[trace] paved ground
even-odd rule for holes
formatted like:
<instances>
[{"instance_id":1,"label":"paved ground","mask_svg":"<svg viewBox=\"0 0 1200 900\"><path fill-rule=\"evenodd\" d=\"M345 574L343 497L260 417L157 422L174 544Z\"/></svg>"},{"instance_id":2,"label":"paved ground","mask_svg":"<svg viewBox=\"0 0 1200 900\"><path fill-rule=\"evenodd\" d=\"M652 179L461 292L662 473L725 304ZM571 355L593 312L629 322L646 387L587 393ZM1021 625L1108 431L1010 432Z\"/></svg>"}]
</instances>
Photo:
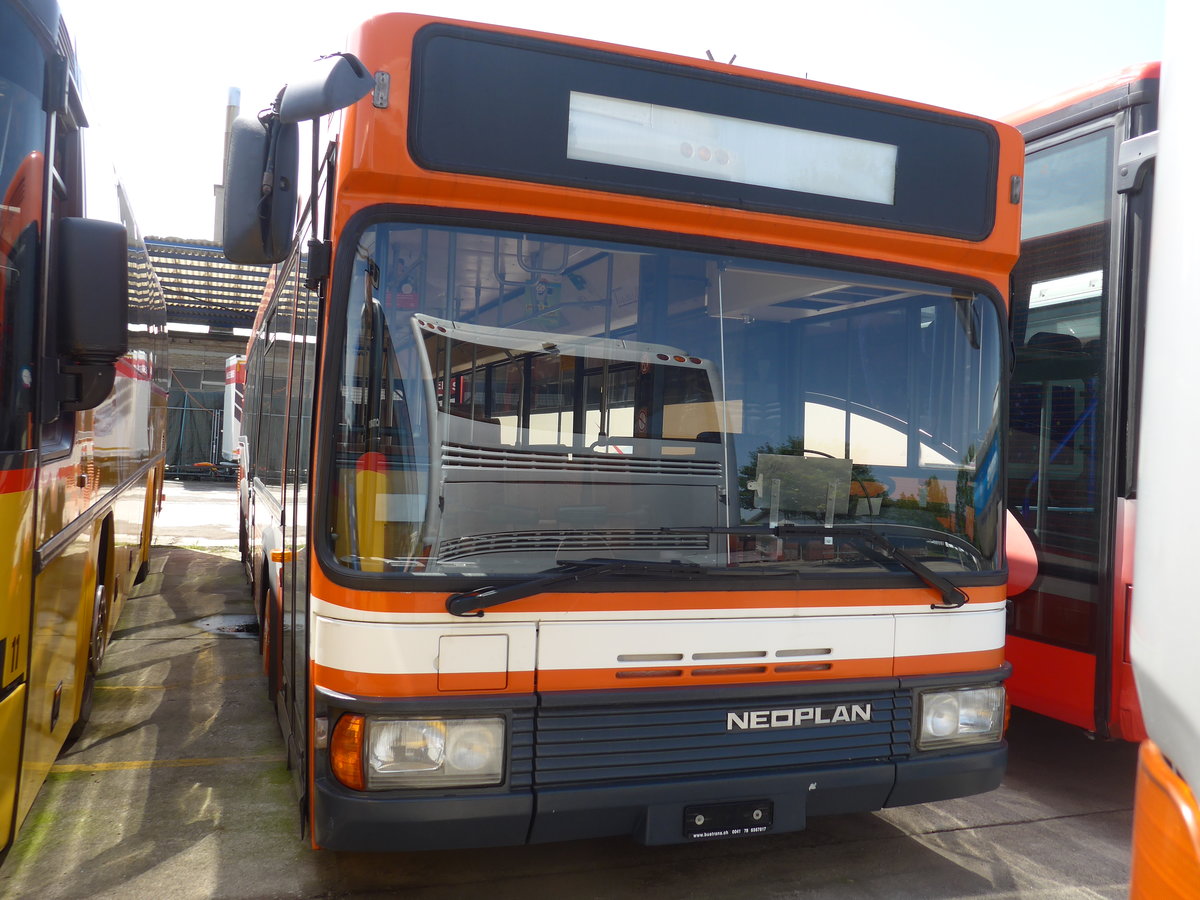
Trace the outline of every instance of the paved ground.
<instances>
[{"instance_id":1,"label":"paved ground","mask_svg":"<svg viewBox=\"0 0 1200 900\"><path fill-rule=\"evenodd\" d=\"M161 511L155 523L155 541L159 546L202 548L236 548L238 535L236 487L232 482L201 480L167 481L164 485L164 499Z\"/></svg>"},{"instance_id":2,"label":"paved ground","mask_svg":"<svg viewBox=\"0 0 1200 900\"><path fill-rule=\"evenodd\" d=\"M1122 897L1126 896L1135 747L1091 742L1078 731L1032 715L1013 715L1010 770L1002 788L985 796L870 814L814 819L803 833L699 845L648 848L620 839L494 850L382 855L312 852L296 832L295 797L269 706L253 639L203 629L211 616L249 616L250 600L236 557L235 495L229 486L172 482L158 533L165 544L154 552L151 576L127 606L98 686L93 720L80 742L59 760L0 873L0 896L28 898L217 898L330 897L505 898L650 896L658 900L713 897L950 898Z\"/></svg>"}]
</instances>

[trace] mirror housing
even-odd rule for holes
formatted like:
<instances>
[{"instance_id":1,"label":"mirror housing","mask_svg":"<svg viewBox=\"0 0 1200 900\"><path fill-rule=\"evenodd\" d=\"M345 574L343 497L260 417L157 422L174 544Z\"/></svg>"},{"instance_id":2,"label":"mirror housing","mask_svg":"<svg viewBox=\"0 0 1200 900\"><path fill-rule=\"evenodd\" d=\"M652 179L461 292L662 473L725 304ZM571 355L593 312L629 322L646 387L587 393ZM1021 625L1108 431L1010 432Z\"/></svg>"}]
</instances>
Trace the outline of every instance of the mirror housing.
<instances>
[{"instance_id":1,"label":"mirror housing","mask_svg":"<svg viewBox=\"0 0 1200 900\"><path fill-rule=\"evenodd\" d=\"M282 261L289 251L295 229L299 151L297 125L282 123L273 114L264 121L252 116L238 117L231 126L226 160L222 239L225 256L233 262L245 264L270 264Z\"/></svg>"},{"instance_id":2,"label":"mirror housing","mask_svg":"<svg viewBox=\"0 0 1200 900\"><path fill-rule=\"evenodd\" d=\"M289 252L294 235L298 202L297 186L299 153L297 122L315 120L356 102L374 89L374 79L359 60L351 54L336 54L320 59L305 78L288 84L281 92L271 112L260 117L240 117L231 125L226 160L222 242L226 257L237 264L271 264L281 262Z\"/></svg>"},{"instance_id":3,"label":"mirror housing","mask_svg":"<svg viewBox=\"0 0 1200 900\"><path fill-rule=\"evenodd\" d=\"M129 239L125 225L101 220L69 217L60 220L57 241L57 291L56 348L59 359L59 389L55 392L60 412L72 412L95 408L108 396L115 380L116 362L128 352L128 312L129 296L128 251Z\"/></svg>"},{"instance_id":4,"label":"mirror housing","mask_svg":"<svg viewBox=\"0 0 1200 900\"><path fill-rule=\"evenodd\" d=\"M288 124L321 118L355 103L374 89L374 79L360 60L352 54L338 54L323 57L315 62L311 70L300 80L287 83L278 104L279 121Z\"/></svg>"}]
</instances>

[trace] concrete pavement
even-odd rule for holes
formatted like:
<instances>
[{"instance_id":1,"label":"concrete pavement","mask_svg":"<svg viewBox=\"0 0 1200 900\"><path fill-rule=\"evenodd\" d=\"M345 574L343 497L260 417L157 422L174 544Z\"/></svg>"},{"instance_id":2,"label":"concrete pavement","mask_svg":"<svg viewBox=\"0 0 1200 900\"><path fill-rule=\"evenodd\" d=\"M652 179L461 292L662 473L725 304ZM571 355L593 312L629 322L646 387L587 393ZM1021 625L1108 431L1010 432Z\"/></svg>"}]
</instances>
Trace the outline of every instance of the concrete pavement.
<instances>
[{"instance_id":1,"label":"concrete pavement","mask_svg":"<svg viewBox=\"0 0 1200 900\"><path fill-rule=\"evenodd\" d=\"M166 547L220 548L225 547L237 548L238 536L237 507L237 488L232 482L194 479L190 480L168 480L164 483L162 508L155 524L155 544Z\"/></svg>"}]
</instances>

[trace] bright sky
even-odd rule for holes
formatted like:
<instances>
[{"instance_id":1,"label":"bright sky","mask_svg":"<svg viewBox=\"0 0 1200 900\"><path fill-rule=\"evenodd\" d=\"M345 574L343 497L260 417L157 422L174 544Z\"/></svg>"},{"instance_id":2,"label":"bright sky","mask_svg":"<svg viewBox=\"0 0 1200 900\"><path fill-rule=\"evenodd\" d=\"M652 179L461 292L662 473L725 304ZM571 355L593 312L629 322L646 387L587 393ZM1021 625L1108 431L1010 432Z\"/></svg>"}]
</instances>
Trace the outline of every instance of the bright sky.
<instances>
[{"instance_id":1,"label":"bright sky","mask_svg":"<svg viewBox=\"0 0 1200 900\"><path fill-rule=\"evenodd\" d=\"M706 51L737 66L811 78L997 118L1066 89L1111 75L1125 66L1161 57L1163 0L834 0L690 0L603 0L587 3L564 0L423 0L411 5L363 0L59 0L80 56L88 115L94 127L105 130L145 235L212 239L214 185L221 177L225 109L230 87L240 88L243 113L267 106L279 88L313 58L343 48L346 34L360 21L381 11L406 10L578 36L702 58Z\"/></svg>"}]
</instances>

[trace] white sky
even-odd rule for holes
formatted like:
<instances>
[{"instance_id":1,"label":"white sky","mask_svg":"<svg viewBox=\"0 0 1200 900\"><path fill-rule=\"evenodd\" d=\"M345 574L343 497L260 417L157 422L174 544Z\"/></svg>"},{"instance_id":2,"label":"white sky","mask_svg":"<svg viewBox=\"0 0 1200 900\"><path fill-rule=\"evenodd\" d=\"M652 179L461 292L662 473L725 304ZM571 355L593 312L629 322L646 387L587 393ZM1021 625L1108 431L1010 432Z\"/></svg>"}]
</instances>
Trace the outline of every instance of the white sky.
<instances>
[{"instance_id":1,"label":"white sky","mask_svg":"<svg viewBox=\"0 0 1200 900\"><path fill-rule=\"evenodd\" d=\"M709 49L720 62L736 55L736 66L802 76L997 118L1063 90L1114 74L1125 66L1161 57L1163 0L741 0L597 0L588 4L574 0L426 0L412 5L361 0L59 0L80 56L88 115L94 128L105 131L145 235L212 239L214 184L221 178L225 109L230 87L240 88L243 113L265 107L288 79L314 57L343 48L346 34L360 21L384 10L406 10L578 36L702 58Z\"/></svg>"}]
</instances>

